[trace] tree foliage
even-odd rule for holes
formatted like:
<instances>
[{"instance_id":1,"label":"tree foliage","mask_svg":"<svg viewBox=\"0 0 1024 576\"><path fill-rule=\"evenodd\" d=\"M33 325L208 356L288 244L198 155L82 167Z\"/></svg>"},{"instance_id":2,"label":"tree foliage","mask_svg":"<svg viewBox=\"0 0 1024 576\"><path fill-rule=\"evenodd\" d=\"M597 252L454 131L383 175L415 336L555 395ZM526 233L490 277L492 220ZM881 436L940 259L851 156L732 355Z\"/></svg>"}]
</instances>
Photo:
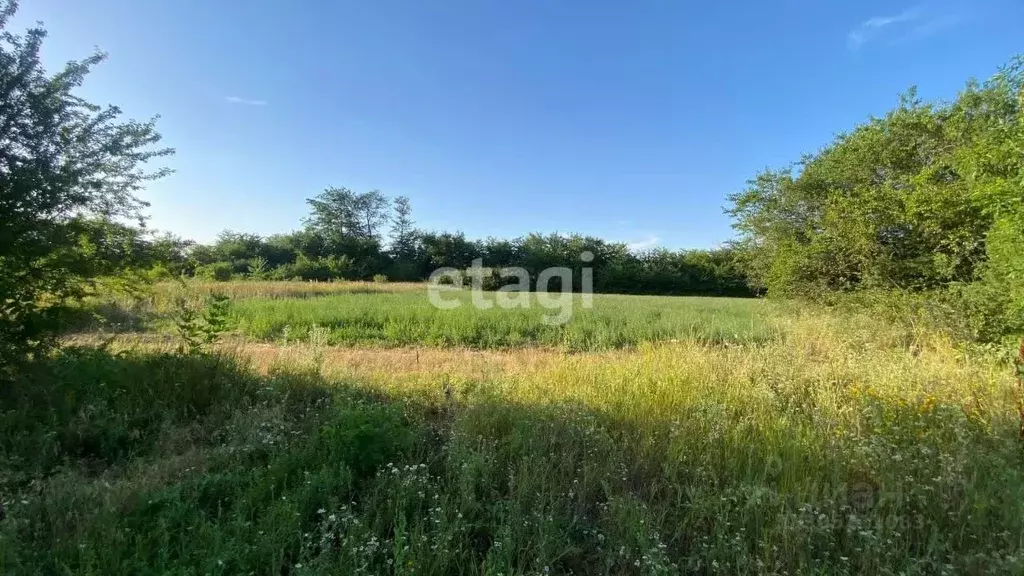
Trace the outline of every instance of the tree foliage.
<instances>
[{"instance_id":1,"label":"tree foliage","mask_svg":"<svg viewBox=\"0 0 1024 576\"><path fill-rule=\"evenodd\" d=\"M729 198L751 280L773 294L815 296L862 290L936 291L1001 300L1000 318L1010 330L1024 300L1020 282L1024 259L1024 59L1018 58L985 83L970 82L952 103L925 103L912 90L902 97L897 107L881 118L875 118L838 137L820 152L805 157L789 169L762 171L743 190Z\"/></svg>"},{"instance_id":2,"label":"tree foliage","mask_svg":"<svg viewBox=\"0 0 1024 576\"><path fill-rule=\"evenodd\" d=\"M209 279L254 278L324 281L337 279L368 280L381 276L400 281L422 281L439 268L469 269L478 258L489 273L485 288L496 288L504 284L497 271L508 266L527 270L533 283L545 268L564 267L573 271L573 286L581 288L583 267L592 268L594 291L610 293L717 295L747 296L752 294L733 248L673 251L662 249L633 252L624 244L576 234L530 234L514 239L490 238L473 240L461 232L426 232L415 228L410 200L402 195L391 200L378 191L359 194L346 188L333 187L308 201L311 208L302 230L269 236L225 231L210 245L182 246L186 253L174 256L173 261L189 260L195 264L194 275ZM386 246L381 246L385 222L389 223ZM258 262L259 273L254 275L254 262ZM589 251L592 260L581 259Z\"/></svg>"},{"instance_id":3,"label":"tree foliage","mask_svg":"<svg viewBox=\"0 0 1024 576\"><path fill-rule=\"evenodd\" d=\"M392 255L396 258L412 259L415 255L418 232L415 228L412 218L412 208L409 198L404 196L394 198L393 207L393 214L391 218L390 247Z\"/></svg>"},{"instance_id":4,"label":"tree foliage","mask_svg":"<svg viewBox=\"0 0 1024 576\"><path fill-rule=\"evenodd\" d=\"M4 0L0 2L0 223L0 360L5 366L50 340L54 306L82 293L92 278L108 269L118 248L109 234L121 230L115 222L141 218L143 203L134 195L146 181L163 176L167 170L146 168L149 161L172 151L153 147L161 140L153 122L120 121L121 112L116 106L97 107L74 94L92 68L104 59L103 53L70 63L52 75L44 71L39 54L46 32L37 26L20 35L7 30L18 5L14 0Z\"/></svg>"},{"instance_id":5,"label":"tree foliage","mask_svg":"<svg viewBox=\"0 0 1024 576\"><path fill-rule=\"evenodd\" d=\"M330 187L316 197L306 200L311 208L311 212L305 223L308 229L336 242L342 243L347 240L380 240L381 227L388 221L389 200L378 190L373 190L363 193L357 193L345 188Z\"/></svg>"}]
</instances>

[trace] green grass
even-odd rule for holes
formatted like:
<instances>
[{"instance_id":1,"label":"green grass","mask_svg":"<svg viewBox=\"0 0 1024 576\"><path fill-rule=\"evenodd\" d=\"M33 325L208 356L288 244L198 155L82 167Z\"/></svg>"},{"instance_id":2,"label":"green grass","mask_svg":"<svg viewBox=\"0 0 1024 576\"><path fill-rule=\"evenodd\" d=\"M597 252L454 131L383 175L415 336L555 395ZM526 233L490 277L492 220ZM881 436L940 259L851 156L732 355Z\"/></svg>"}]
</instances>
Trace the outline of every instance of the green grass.
<instances>
[{"instance_id":1,"label":"green grass","mask_svg":"<svg viewBox=\"0 0 1024 576\"><path fill-rule=\"evenodd\" d=\"M723 346L693 340L613 354L565 354L558 363L527 372L485 375L446 373L333 376L323 371L315 345L305 359L258 374L236 357L176 355L135 350L64 350L0 390L0 489L7 516L0 523L0 574L672 574L1018 574L1024 572L1024 465L1010 367L983 356L964 354L939 337L894 331L870 319L818 316L790 318L780 337L757 346Z\"/></svg>"},{"instance_id":2,"label":"green grass","mask_svg":"<svg viewBox=\"0 0 1024 576\"><path fill-rule=\"evenodd\" d=\"M108 292L91 299L67 318L72 331L172 332L177 299L182 298L197 306L211 291L230 295L232 331L253 340L272 342L313 342L333 345L383 347L419 346L506 349L538 346L573 351L594 351L636 347L645 343L688 340L717 344L765 343L779 336L769 305L760 300L733 298L594 295L591 308L583 308L581 296L554 294L544 307L544 295L526 294L530 307L481 309L472 305L473 297L469 291L446 292L442 298L463 303L456 309L443 310L431 305L425 284L411 284L226 282L191 284L184 289L176 284L157 284L147 295L136 299ZM568 321L554 324L544 320L556 317L565 309ZM486 302L495 303L496 295L492 291L481 295Z\"/></svg>"},{"instance_id":3,"label":"green grass","mask_svg":"<svg viewBox=\"0 0 1024 576\"><path fill-rule=\"evenodd\" d=\"M386 294L351 293L303 299L252 298L233 302L232 318L238 331L250 338L273 341L307 341L312 337L335 345L405 346L409 345L450 346L490 349L542 346L577 351L586 351L633 347L643 343L676 340L693 340L712 343L744 343L763 342L775 337L775 331L764 316L766 303L747 299L595 295L592 308L583 308L579 295L574 297L570 320L564 324L547 324L543 318L558 315L558 309L544 309L533 295L530 308L503 309L496 306L485 310L472 306L470 292L446 293L445 299L462 301L461 307L451 310L441 310L432 306L424 289ZM484 293L487 302L494 302L494 293Z\"/></svg>"}]
</instances>

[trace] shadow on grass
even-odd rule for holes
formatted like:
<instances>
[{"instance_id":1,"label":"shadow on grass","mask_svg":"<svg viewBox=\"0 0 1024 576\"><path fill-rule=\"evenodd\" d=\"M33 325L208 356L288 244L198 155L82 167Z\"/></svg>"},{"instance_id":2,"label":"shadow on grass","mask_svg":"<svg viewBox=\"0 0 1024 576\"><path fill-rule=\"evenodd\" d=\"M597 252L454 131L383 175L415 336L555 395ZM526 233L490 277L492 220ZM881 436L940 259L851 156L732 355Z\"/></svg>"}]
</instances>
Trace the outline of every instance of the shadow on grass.
<instances>
[{"instance_id":1,"label":"shadow on grass","mask_svg":"<svg viewBox=\"0 0 1024 576\"><path fill-rule=\"evenodd\" d=\"M356 382L325 382L316 371L295 370L260 376L232 357L68 349L36 366L0 392L0 489L8 515L0 524L0 573L127 573L292 574L365 573L476 574L575 573L579 574L722 573L871 573L1014 572L1021 568L1023 472L1010 421L1002 431L981 430L955 418L937 422L968 443L961 453L907 440L895 430L885 430L863 445L847 446L811 427L814 415L785 410L786 418L758 418L734 406L703 402L684 407L670 420L567 403L526 405L501 396L497 383L485 381L429 393L385 394ZM907 407L880 404L878 424L915 422ZM913 459L923 448L937 452Z\"/></svg>"},{"instance_id":2,"label":"shadow on grass","mask_svg":"<svg viewBox=\"0 0 1024 576\"><path fill-rule=\"evenodd\" d=\"M59 311L59 321L65 333L95 332L120 333L140 332L151 328L162 316L141 301L130 304L112 301L101 301L74 305L65 307Z\"/></svg>"}]
</instances>

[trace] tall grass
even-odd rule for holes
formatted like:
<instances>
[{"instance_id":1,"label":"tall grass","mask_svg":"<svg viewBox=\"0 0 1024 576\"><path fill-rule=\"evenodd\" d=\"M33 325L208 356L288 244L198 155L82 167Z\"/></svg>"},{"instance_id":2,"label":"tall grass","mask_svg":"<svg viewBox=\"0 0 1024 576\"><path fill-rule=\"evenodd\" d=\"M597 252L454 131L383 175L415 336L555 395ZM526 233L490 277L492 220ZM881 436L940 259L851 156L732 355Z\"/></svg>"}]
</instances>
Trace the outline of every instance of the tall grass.
<instances>
[{"instance_id":1,"label":"tall grass","mask_svg":"<svg viewBox=\"0 0 1024 576\"><path fill-rule=\"evenodd\" d=\"M291 346L291 354L257 372L244 355L183 357L145 350L68 350L0 393L0 485L8 517L0 523L0 573L412 574L668 574L904 574L1021 573L1024 569L1024 471L1010 367L985 356L963 353L943 338L892 330L871 318L816 316L790 318L778 338L756 346L722 346L691 340L628 351L575 355L519 350L484 354L496 369L387 370L387 361L365 369L326 362L321 343ZM516 368L518 356L531 359L530 368ZM379 350L386 359L406 351Z\"/></svg>"},{"instance_id":2,"label":"tall grass","mask_svg":"<svg viewBox=\"0 0 1024 576\"><path fill-rule=\"evenodd\" d=\"M764 302L739 299L596 295L591 309L582 308L580 296L575 296L571 319L566 324L547 324L543 317L556 314L553 310L540 307L534 295L530 308L500 309L479 309L472 306L469 292L454 293L445 297L462 301L462 306L453 310L440 310L431 305L424 291L387 294L347 294L304 300L251 299L238 302L234 308L235 325L240 333L259 340L305 339L314 326L325 329L328 343L346 345L403 346L408 345L453 346L490 349L541 345L579 351L599 350L635 346L642 343L685 339L716 343L748 343L768 340L776 335L771 323L757 312L764 310ZM493 294L485 294L486 299L493 300Z\"/></svg>"},{"instance_id":3,"label":"tall grass","mask_svg":"<svg viewBox=\"0 0 1024 576\"><path fill-rule=\"evenodd\" d=\"M634 347L643 343L685 340L722 344L760 343L778 336L767 303L751 299L682 297L594 295L592 308L584 308L580 295L556 295L572 300L570 321L560 325L544 321L559 314L559 308L544 307L536 294L527 294L529 307L504 309L494 305L495 293L483 293L482 298L493 305L488 309L474 308L470 291L446 292L444 299L461 301L461 307L446 311L432 306L424 284L312 283L285 283L231 282L197 284L184 288L162 283L141 299L118 296L95 299L87 309L105 320L102 326L120 331L170 331L176 298L202 299L210 292L222 289L233 298L231 319L235 333L251 340L282 343L310 340L311 334L331 345L388 347L419 346L501 349L541 346L576 351L590 351ZM94 322L77 322L79 329L96 330ZM334 287L328 292L320 292L320 286Z\"/></svg>"}]
</instances>

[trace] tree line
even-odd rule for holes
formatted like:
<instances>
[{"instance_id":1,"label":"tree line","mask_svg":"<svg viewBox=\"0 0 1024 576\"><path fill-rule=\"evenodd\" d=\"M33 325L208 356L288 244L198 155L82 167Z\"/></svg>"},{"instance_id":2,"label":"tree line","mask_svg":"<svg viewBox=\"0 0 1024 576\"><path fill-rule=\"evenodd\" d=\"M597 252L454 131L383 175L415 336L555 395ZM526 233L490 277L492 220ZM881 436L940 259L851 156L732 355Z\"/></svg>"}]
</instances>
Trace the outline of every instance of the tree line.
<instances>
[{"instance_id":1,"label":"tree line","mask_svg":"<svg viewBox=\"0 0 1024 576\"><path fill-rule=\"evenodd\" d=\"M160 278L184 275L216 280L242 279L365 280L384 277L397 281L423 281L439 268L467 270L478 260L486 270L485 288L499 288L507 279L500 274L500 268L517 267L527 270L533 282L544 268L567 267L578 276L584 266L593 269L595 291L642 294L692 294L745 296L751 294L732 248L675 251L664 249L632 251L624 244L576 234L530 234L514 239L491 238L472 240L460 232L428 232L415 227L408 197L389 198L376 190L361 193L333 187L306 201L311 209L300 230L266 237L251 233L224 231L211 244L197 244L166 235L139 245L140 253L150 252L151 277Z\"/></svg>"}]
</instances>

